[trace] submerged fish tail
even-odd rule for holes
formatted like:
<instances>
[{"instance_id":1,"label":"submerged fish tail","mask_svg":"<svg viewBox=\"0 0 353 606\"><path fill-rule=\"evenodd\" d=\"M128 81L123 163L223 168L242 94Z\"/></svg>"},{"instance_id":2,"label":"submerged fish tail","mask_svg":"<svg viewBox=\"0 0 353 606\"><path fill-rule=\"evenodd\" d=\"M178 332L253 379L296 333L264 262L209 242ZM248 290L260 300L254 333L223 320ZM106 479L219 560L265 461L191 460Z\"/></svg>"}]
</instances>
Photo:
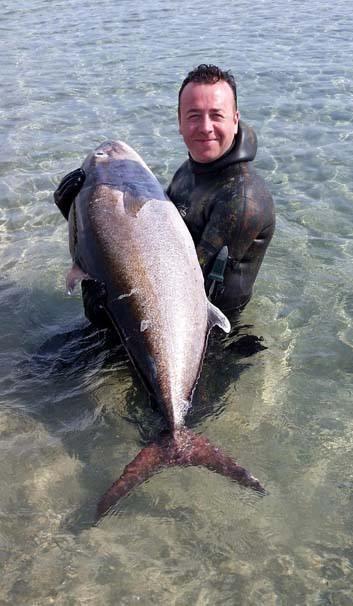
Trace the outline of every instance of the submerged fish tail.
<instances>
[{"instance_id":1,"label":"submerged fish tail","mask_svg":"<svg viewBox=\"0 0 353 606\"><path fill-rule=\"evenodd\" d=\"M127 465L119 479L111 486L98 503L96 515L96 521L107 513L116 503L133 489L162 469L171 466L202 466L232 479L245 486L250 487L260 493L265 494L265 490L257 479L244 468L237 464L235 460L210 443L206 437L194 433L190 430L184 427L176 429L174 433L163 436L159 443L154 443L142 449L131 463Z\"/></svg>"}]
</instances>

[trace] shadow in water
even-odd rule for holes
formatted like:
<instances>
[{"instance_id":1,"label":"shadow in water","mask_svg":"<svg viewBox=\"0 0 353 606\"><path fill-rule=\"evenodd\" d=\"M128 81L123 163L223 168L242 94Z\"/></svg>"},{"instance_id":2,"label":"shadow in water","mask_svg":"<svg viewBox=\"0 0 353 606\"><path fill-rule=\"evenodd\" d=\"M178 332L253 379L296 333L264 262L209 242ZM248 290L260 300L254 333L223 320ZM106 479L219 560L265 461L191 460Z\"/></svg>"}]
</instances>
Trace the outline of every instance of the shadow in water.
<instances>
[{"instance_id":1,"label":"shadow in water","mask_svg":"<svg viewBox=\"0 0 353 606\"><path fill-rule=\"evenodd\" d=\"M119 359L124 366L129 362L128 357L115 332L108 329L100 330L85 322L85 323L69 331L56 334L43 343L27 362L28 373L42 373L46 376L57 376L63 373L75 374L97 360L99 356L103 354L105 364L113 363Z\"/></svg>"},{"instance_id":2,"label":"shadow in water","mask_svg":"<svg viewBox=\"0 0 353 606\"><path fill-rule=\"evenodd\" d=\"M217 416L221 414L225 405L222 397L231 383L235 383L243 372L251 366L250 358L257 353L267 349L263 342L263 337L251 334L252 325L241 323L241 317L238 312L232 316L228 315L232 327L230 332L227 336L217 328L211 332L200 378L193 397L193 405L188 414L187 425L192 427L208 416Z\"/></svg>"}]
</instances>

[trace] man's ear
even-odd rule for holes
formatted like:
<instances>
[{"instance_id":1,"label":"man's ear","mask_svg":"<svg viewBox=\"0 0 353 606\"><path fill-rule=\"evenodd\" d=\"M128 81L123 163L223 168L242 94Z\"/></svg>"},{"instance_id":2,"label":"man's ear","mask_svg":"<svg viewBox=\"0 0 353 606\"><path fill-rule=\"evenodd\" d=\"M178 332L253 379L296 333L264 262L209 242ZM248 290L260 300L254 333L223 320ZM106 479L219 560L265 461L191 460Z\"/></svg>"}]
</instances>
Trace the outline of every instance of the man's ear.
<instances>
[{"instance_id":1,"label":"man's ear","mask_svg":"<svg viewBox=\"0 0 353 606\"><path fill-rule=\"evenodd\" d=\"M240 118L240 113L237 109L234 113L235 132L236 135L238 131L238 126Z\"/></svg>"}]
</instances>

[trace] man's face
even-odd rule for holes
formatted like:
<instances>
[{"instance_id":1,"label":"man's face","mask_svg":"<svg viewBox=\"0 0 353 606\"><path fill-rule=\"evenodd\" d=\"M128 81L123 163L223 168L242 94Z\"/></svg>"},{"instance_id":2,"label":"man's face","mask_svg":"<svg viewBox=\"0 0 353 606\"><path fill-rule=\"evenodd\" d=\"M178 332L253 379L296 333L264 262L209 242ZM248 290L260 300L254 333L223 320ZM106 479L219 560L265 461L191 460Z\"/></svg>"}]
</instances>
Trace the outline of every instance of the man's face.
<instances>
[{"instance_id":1,"label":"man's face","mask_svg":"<svg viewBox=\"0 0 353 606\"><path fill-rule=\"evenodd\" d=\"M239 112L236 112L233 91L227 82L219 81L213 84L209 84L190 82L186 85L181 94L180 102L179 131L183 138L192 158L196 161L202 163L207 163L218 159L229 149L238 130Z\"/></svg>"}]
</instances>

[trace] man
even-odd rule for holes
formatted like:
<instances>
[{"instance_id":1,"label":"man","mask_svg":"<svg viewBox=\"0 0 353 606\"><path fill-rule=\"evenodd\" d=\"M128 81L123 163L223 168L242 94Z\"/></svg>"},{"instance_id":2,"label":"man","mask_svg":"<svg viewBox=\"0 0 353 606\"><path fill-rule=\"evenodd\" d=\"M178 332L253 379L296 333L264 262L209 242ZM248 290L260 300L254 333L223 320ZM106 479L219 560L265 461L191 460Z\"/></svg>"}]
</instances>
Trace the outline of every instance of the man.
<instances>
[{"instance_id":1,"label":"man","mask_svg":"<svg viewBox=\"0 0 353 606\"><path fill-rule=\"evenodd\" d=\"M180 212L193 238L204 277L206 290L210 299L225 312L241 311L250 300L255 280L275 227L275 216L272 198L262 178L257 175L249 163L254 159L257 149L256 135L250 127L239 121L235 80L230 71L222 71L218 66L201 64L187 75L180 88L178 110L179 130L189 151L189 157L176 172L166 192ZM104 325L106 320L100 302L104 297L104 287L92 281L83 281L82 289L86 316L95 324ZM81 168L64 178L54 195L55 201L63 214L67 218L71 203L83 184L85 176Z\"/></svg>"}]
</instances>

